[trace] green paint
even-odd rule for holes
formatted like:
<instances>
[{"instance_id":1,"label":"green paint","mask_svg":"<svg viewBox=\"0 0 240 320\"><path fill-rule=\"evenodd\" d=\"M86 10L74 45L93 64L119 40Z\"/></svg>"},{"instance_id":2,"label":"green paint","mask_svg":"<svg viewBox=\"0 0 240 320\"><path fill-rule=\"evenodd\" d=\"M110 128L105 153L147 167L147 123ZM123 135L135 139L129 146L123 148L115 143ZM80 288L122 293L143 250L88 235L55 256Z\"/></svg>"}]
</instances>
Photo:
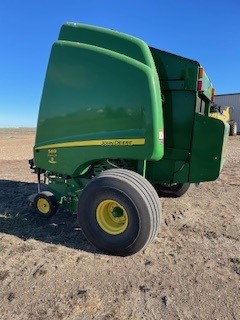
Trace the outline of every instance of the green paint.
<instances>
[{"instance_id":1,"label":"green paint","mask_svg":"<svg viewBox=\"0 0 240 320\"><path fill-rule=\"evenodd\" d=\"M208 77L204 73L202 92L197 92L199 64L198 62L150 47L140 39L108 29L79 24L67 23L62 26L58 40L53 44L46 75L39 113L34 154L34 161L38 167L46 170L49 177L49 188L56 196L58 200L64 202L65 196L68 198L69 208L76 208L78 195L92 176L103 170L118 166L136 171L144 176L152 183L176 183L210 181L218 177L224 161L224 150L227 139L228 126L219 121L208 117L212 89L212 85ZM204 99L206 107L202 115L196 112L198 99ZM78 176L84 172L84 176ZM55 173L55 179L51 174Z\"/></svg>"},{"instance_id":2,"label":"green paint","mask_svg":"<svg viewBox=\"0 0 240 320\"><path fill-rule=\"evenodd\" d=\"M126 158L138 160L143 159L160 160L163 155L163 144L159 143L159 130L163 128L161 95L159 82L154 63L150 50L142 40L135 41L145 60L136 54L135 59L119 53L108 49L84 43L63 40L59 40L54 44L52 49L45 81L39 114L35 148L35 161L37 166L47 170L70 175L75 175L91 162L101 159L110 158ZM145 138L145 145L121 145L121 149L111 145L103 146L97 146L65 148L57 148L57 154L53 163L49 162L48 150L38 148L51 144L59 144L83 141L115 139L122 139L131 140ZM124 35L124 46L132 42L132 37ZM95 28L97 35L102 30ZM77 28L72 27L74 35ZM119 33L118 38L122 40ZM116 32L112 32L113 37Z\"/></svg>"}]
</instances>

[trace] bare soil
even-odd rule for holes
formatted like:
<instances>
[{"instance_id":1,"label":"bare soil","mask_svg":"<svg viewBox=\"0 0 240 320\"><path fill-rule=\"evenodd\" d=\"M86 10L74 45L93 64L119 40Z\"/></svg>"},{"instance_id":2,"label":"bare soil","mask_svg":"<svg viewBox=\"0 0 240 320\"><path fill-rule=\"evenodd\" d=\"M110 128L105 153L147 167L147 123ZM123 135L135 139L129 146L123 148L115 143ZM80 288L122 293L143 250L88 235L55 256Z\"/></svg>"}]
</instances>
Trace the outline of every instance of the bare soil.
<instances>
[{"instance_id":1,"label":"bare soil","mask_svg":"<svg viewBox=\"0 0 240 320\"><path fill-rule=\"evenodd\" d=\"M30 172L27 161L32 157L32 149L34 141L34 130L12 129L0 129L0 320L24 319L39 320L67 319L76 320L120 320L124 319L189 320L195 319L206 320L240 320L240 136L229 138L227 159L223 170L218 180L191 187L187 194L178 199L161 199L163 206L163 219L161 229L155 241L143 252L125 258L109 256L93 248L86 240L76 222L76 216L61 209L55 216L48 220L42 220L26 202L27 197L37 191L36 176Z\"/></svg>"}]
</instances>

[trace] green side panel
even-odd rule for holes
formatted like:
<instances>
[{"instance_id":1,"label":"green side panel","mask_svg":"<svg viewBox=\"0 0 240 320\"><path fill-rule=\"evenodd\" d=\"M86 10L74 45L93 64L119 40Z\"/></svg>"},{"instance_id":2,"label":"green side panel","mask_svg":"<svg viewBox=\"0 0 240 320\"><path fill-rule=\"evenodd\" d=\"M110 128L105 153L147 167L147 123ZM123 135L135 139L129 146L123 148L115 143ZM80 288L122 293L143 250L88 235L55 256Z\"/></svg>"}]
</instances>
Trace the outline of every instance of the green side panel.
<instances>
[{"instance_id":1,"label":"green side panel","mask_svg":"<svg viewBox=\"0 0 240 320\"><path fill-rule=\"evenodd\" d=\"M172 182L187 182L189 175L189 167L188 163L191 146L197 99L197 84L199 63L195 61L153 48L150 48L154 59L158 74L162 91L163 101L164 133L164 157L159 162L148 163L146 176L152 183L163 182L169 183Z\"/></svg>"},{"instance_id":2,"label":"green side panel","mask_svg":"<svg viewBox=\"0 0 240 320\"><path fill-rule=\"evenodd\" d=\"M158 160L163 157L163 145L159 137L159 133L163 128L161 97L159 82L156 72L148 66L134 59L101 47L69 41L57 41L53 46L50 58L43 91L39 113L34 155L36 166L54 172L71 175L76 175L91 162L101 159L116 159L123 158L141 160L147 159Z\"/></svg>"},{"instance_id":3,"label":"green side panel","mask_svg":"<svg viewBox=\"0 0 240 320\"><path fill-rule=\"evenodd\" d=\"M161 81L161 86L163 85L167 90L171 90L171 89L175 90L179 89L192 90L196 91L197 87L198 73L198 67L200 66L199 62L177 55L164 51L154 48L150 47L151 52Z\"/></svg>"},{"instance_id":4,"label":"green side panel","mask_svg":"<svg viewBox=\"0 0 240 320\"><path fill-rule=\"evenodd\" d=\"M151 49L159 77L163 98L163 110L165 130L165 146L166 150L165 157L169 157L170 152L173 159L176 153L176 159L178 159L179 150L190 150L191 142L191 135L194 121L197 97L196 91L199 63L195 61L159 50L151 48Z\"/></svg>"},{"instance_id":5,"label":"green side panel","mask_svg":"<svg viewBox=\"0 0 240 320\"><path fill-rule=\"evenodd\" d=\"M184 182L188 181L188 177L189 173L188 169L188 165L185 165L185 161L178 161L171 159L164 158L164 160L147 162L146 178L153 184L162 183ZM177 178L175 177L175 173L181 171L181 175Z\"/></svg>"},{"instance_id":6,"label":"green side panel","mask_svg":"<svg viewBox=\"0 0 240 320\"><path fill-rule=\"evenodd\" d=\"M149 54L149 48L147 44L143 41L135 37L112 30L94 26L82 24L72 23L67 23L62 26L59 36L59 40L63 40L83 43L88 44L107 49L125 55L129 57L145 64L154 69L155 69L155 65L153 60L151 54Z\"/></svg>"},{"instance_id":7,"label":"green side panel","mask_svg":"<svg viewBox=\"0 0 240 320\"><path fill-rule=\"evenodd\" d=\"M189 182L210 181L217 179L219 175L222 168L225 156L226 150L226 143L228 138L229 130L229 125L217 119L206 117L200 114L196 114L191 153L190 166Z\"/></svg>"}]
</instances>

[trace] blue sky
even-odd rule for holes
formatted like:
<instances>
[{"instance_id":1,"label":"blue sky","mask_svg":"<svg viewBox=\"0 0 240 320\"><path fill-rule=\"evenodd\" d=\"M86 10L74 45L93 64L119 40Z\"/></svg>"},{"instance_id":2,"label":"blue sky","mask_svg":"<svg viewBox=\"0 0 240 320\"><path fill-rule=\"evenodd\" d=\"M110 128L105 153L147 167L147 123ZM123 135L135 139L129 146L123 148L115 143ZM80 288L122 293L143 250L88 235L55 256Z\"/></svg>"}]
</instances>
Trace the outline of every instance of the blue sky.
<instances>
[{"instance_id":1,"label":"blue sky","mask_svg":"<svg viewBox=\"0 0 240 320\"><path fill-rule=\"evenodd\" d=\"M36 126L39 104L49 55L52 43L57 39L60 27L65 22L76 22L96 25L113 29L133 35L142 39L152 46L199 61L204 67L219 94L240 92L240 37L240 4L239 0L218 1L160 0L137 1L133 0L71 0L65 1L57 0L0 0L0 37L1 41L0 50L0 127Z\"/></svg>"}]
</instances>

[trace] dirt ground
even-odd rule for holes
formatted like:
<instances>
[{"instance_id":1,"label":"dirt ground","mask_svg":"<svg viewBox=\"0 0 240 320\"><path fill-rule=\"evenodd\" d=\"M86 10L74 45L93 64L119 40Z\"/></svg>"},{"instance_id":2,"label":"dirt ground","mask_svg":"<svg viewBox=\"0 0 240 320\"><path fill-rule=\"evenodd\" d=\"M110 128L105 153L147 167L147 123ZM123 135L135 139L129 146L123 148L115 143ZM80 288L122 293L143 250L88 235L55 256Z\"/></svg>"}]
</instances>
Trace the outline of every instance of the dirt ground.
<instances>
[{"instance_id":1,"label":"dirt ground","mask_svg":"<svg viewBox=\"0 0 240 320\"><path fill-rule=\"evenodd\" d=\"M96 250L87 242L77 224L75 215L62 210L49 220L42 220L25 202L29 195L36 192L36 176L29 171L27 160L32 157L32 149L34 138L34 131L21 129L0 129L0 320L24 319L37 320L69 319L74 320L120 320L124 319L189 320L195 319L202 320L240 320L240 136L229 138L228 154L222 174L217 181L192 186L186 195L178 199L161 199L163 207L163 218L161 230L156 239L145 251L130 257L112 257Z\"/></svg>"}]
</instances>

